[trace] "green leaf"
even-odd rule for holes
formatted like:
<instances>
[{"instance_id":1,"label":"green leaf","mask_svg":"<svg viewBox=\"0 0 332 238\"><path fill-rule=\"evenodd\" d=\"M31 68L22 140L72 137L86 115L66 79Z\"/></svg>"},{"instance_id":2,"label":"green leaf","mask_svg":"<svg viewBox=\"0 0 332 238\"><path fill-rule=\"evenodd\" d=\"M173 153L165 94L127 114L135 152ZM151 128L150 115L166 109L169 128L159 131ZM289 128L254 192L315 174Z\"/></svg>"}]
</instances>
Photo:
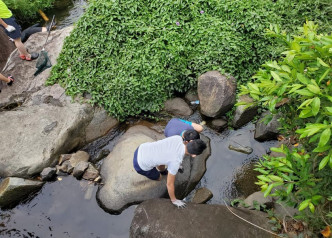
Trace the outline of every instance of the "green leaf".
<instances>
[{"instance_id":1,"label":"green leaf","mask_svg":"<svg viewBox=\"0 0 332 238\"><path fill-rule=\"evenodd\" d=\"M302 103L302 104L297 108L300 109L305 106L307 106L312 103L314 99L308 99Z\"/></svg>"},{"instance_id":2,"label":"green leaf","mask_svg":"<svg viewBox=\"0 0 332 238\"><path fill-rule=\"evenodd\" d=\"M259 175L256 177L260 180L267 182L272 182L272 180L263 175Z\"/></svg>"},{"instance_id":3,"label":"green leaf","mask_svg":"<svg viewBox=\"0 0 332 238\"><path fill-rule=\"evenodd\" d=\"M326 158L325 156L321 162L320 162L319 166L319 170L323 169L329 161L330 159L329 155L328 157L327 155Z\"/></svg>"},{"instance_id":4,"label":"green leaf","mask_svg":"<svg viewBox=\"0 0 332 238\"><path fill-rule=\"evenodd\" d=\"M304 109L306 110L302 110L299 116L301 118L307 118L313 116L313 113L311 109Z\"/></svg>"},{"instance_id":5,"label":"green leaf","mask_svg":"<svg viewBox=\"0 0 332 238\"><path fill-rule=\"evenodd\" d=\"M327 151L329 149L330 149L331 146L327 145L329 146L320 147L316 147L313 151L314 152L319 153Z\"/></svg>"},{"instance_id":6,"label":"green leaf","mask_svg":"<svg viewBox=\"0 0 332 238\"><path fill-rule=\"evenodd\" d=\"M330 68L328 69L327 69L321 77L320 76L319 83L321 83L321 81L325 79L325 78L328 74L330 72Z\"/></svg>"},{"instance_id":7,"label":"green leaf","mask_svg":"<svg viewBox=\"0 0 332 238\"><path fill-rule=\"evenodd\" d=\"M319 94L320 93L320 89L317 85L309 84L308 83L307 87L310 91L316 94Z\"/></svg>"},{"instance_id":8,"label":"green leaf","mask_svg":"<svg viewBox=\"0 0 332 238\"><path fill-rule=\"evenodd\" d=\"M283 179L281 177L273 175L269 175L268 178L269 178L273 181L278 182L283 182Z\"/></svg>"},{"instance_id":9,"label":"green leaf","mask_svg":"<svg viewBox=\"0 0 332 238\"><path fill-rule=\"evenodd\" d=\"M297 78L301 83L306 85L310 83L309 79L306 78L303 74L299 73L297 73Z\"/></svg>"},{"instance_id":10,"label":"green leaf","mask_svg":"<svg viewBox=\"0 0 332 238\"><path fill-rule=\"evenodd\" d=\"M305 96L314 96L314 94L308 90L306 89L302 89L300 90L296 90L295 93Z\"/></svg>"},{"instance_id":11,"label":"green leaf","mask_svg":"<svg viewBox=\"0 0 332 238\"><path fill-rule=\"evenodd\" d=\"M281 66L282 70L283 70L289 73L291 73L291 72L290 68L286 65L283 65Z\"/></svg>"},{"instance_id":12,"label":"green leaf","mask_svg":"<svg viewBox=\"0 0 332 238\"><path fill-rule=\"evenodd\" d=\"M317 59L318 63L325 67L329 67L329 65L327 64L321 59L317 57Z\"/></svg>"},{"instance_id":13,"label":"green leaf","mask_svg":"<svg viewBox=\"0 0 332 238\"><path fill-rule=\"evenodd\" d=\"M264 193L264 197L267 197L270 193L272 189L274 186L273 184L270 184Z\"/></svg>"},{"instance_id":14,"label":"green leaf","mask_svg":"<svg viewBox=\"0 0 332 238\"><path fill-rule=\"evenodd\" d=\"M272 71L270 72L273 78L277 81L282 82L282 80L276 71Z\"/></svg>"},{"instance_id":15,"label":"green leaf","mask_svg":"<svg viewBox=\"0 0 332 238\"><path fill-rule=\"evenodd\" d=\"M320 137L320 140L318 144L318 147L322 147L326 145L330 138L331 134L331 130L332 129L328 128L326 129L322 132L322 133Z\"/></svg>"},{"instance_id":16,"label":"green leaf","mask_svg":"<svg viewBox=\"0 0 332 238\"><path fill-rule=\"evenodd\" d=\"M288 196L289 195L293 189L294 185L292 182L291 185L290 183L287 187L287 188L286 192Z\"/></svg>"},{"instance_id":17,"label":"green leaf","mask_svg":"<svg viewBox=\"0 0 332 238\"><path fill-rule=\"evenodd\" d=\"M309 203L309 208L312 213L314 213L315 209L315 205L314 207L313 203Z\"/></svg>"},{"instance_id":18,"label":"green leaf","mask_svg":"<svg viewBox=\"0 0 332 238\"><path fill-rule=\"evenodd\" d=\"M311 199L306 199L308 200L305 200L302 202L301 203L299 206L299 211L301 211L305 209L307 206L308 208L308 206L311 201Z\"/></svg>"},{"instance_id":19,"label":"green leaf","mask_svg":"<svg viewBox=\"0 0 332 238\"><path fill-rule=\"evenodd\" d=\"M332 107L325 107L326 110L330 113L332 113Z\"/></svg>"},{"instance_id":20,"label":"green leaf","mask_svg":"<svg viewBox=\"0 0 332 238\"><path fill-rule=\"evenodd\" d=\"M320 108L320 99L317 97L315 97L312 102L311 104L312 106L312 113L315 117L318 113Z\"/></svg>"}]
</instances>

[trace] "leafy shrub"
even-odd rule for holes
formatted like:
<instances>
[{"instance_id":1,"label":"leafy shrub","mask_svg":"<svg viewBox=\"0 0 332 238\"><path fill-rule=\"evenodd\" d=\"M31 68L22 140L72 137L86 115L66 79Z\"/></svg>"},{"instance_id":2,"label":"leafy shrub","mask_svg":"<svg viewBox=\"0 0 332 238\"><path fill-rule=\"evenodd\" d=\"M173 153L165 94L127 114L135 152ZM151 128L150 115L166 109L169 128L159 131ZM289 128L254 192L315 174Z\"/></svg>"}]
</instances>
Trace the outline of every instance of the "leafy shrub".
<instances>
[{"instance_id":1,"label":"leafy shrub","mask_svg":"<svg viewBox=\"0 0 332 238\"><path fill-rule=\"evenodd\" d=\"M8 8L12 11L16 18L20 21L27 21L27 20L35 18L37 14L39 9L43 10L52 6L52 3L56 0L4 0Z\"/></svg>"},{"instance_id":2,"label":"leafy shrub","mask_svg":"<svg viewBox=\"0 0 332 238\"><path fill-rule=\"evenodd\" d=\"M255 99L256 103L274 113L283 112L283 117L282 121L284 133L291 135L295 133L300 141L301 146L290 149L285 146L270 149L285 155L277 157L265 156L265 160L261 160L256 169L262 174L258 176L260 186L266 197L275 189L272 195L277 196L293 205L297 205L300 211L310 210L313 214L317 209L319 217L331 222L331 211L328 200L332 195L332 139L331 135L332 129L332 67L332 35L317 35L317 26L312 22L307 22L301 29L301 35L291 37L280 31L278 27L271 28L269 34L279 39L284 43L286 51L282 53L283 57L278 61L267 61L254 77L256 81L241 86L241 94L249 94ZM280 103L285 105L276 109Z\"/></svg>"},{"instance_id":3,"label":"leafy shrub","mask_svg":"<svg viewBox=\"0 0 332 238\"><path fill-rule=\"evenodd\" d=\"M49 84L58 82L66 88L68 94L73 96L87 93L91 95L91 102L102 106L112 115L119 118L135 115L145 112L155 112L159 110L163 102L177 92L184 92L196 84L196 78L201 74L210 70L217 70L231 74L240 82L247 81L264 61L278 55L271 40L263 34L264 30L271 23L281 23L281 18L274 8L277 3L261 0L243 1L209 0L186 0L180 1L170 0L129 0L125 1L115 0L92 0L84 16L80 19L71 35L66 41L57 65L53 69Z\"/></svg>"}]
</instances>

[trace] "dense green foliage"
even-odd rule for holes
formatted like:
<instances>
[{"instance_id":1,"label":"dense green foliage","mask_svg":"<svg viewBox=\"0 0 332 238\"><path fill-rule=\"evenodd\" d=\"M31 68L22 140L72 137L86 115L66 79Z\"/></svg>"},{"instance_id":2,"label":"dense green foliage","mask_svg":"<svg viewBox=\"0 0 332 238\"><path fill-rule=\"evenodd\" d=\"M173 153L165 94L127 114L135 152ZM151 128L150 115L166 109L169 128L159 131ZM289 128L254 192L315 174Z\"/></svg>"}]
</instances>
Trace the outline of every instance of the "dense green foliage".
<instances>
[{"instance_id":1,"label":"dense green foliage","mask_svg":"<svg viewBox=\"0 0 332 238\"><path fill-rule=\"evenodd\" d=\"M219 70L230 74L237 78L239 83L245 81L252 76L257 69L266 60L278 55L270 39L264 35L264 30L272 23L281 23L285 21L290 25L287 20L282 20L281 12L284 18L293 21L293 16L297 14L289 10L286 1L277 1L253 0L249 1L203 0L130 0L123 1L117 0L91 0L85 15L80 19L71 35L66 41L57 65L53 68L51 77L47 83L59 83L65 87L69 95L91 94L91 102L102 106L115 117L122 118L132 115L137 115L143 112L154 112L159 110L164 100L170 97L176 92L184 92L189 88L196 85L196 79L200 74L210 70ZM304 22L306 17L315 18L311 9L296 9L302 13L297 16L297 21ZM318 1L309 0L307 5L320 6L322 0ZM322 11L321 15L325 16L326 12Z\"/></svg>"},{"instance_id":2,"label":"dense green foliage","mask_svg":"<svg viewBox=\"0 0 332 238\"><path fill-rule=\"evenodd\" d=\"M52 6L52 3L56 0L4 0L7 6L13 13L18 20L22 22L35 18L38 13L38 10L43 10Z\"/></svg>"},{"instance_id":3,"label":"dense green foliage","mask_svg":"<svg viewBox=\"0 0 332 238\"><path fill-rule=\"evenodd\" d=\"M308 216L308 211L315 213L314 217L331 224L332 220L330 202L332 195L332 113L332 34L317 34L317 26L312 22L307 22L301 29L301 35L290 36L280 32L278 26L268 33L284 42L285 50L283 56L278 62L270 61L264 64L262 69L254 76L255 81L241 87L241 94L250 94L260 106L269 110L274 113L281 112L283 116L281 120L283 127L283 132L288 135L295 135L300 142L300 146L291 148L284 146L280 148L274 148L270 150L284 154L277 157L265 156L265 160L261 160L255 169L261 173L258 177L262 190L266 196L270 194L277 196L293 205L297 205L298 209Z\"/></svg>"}]
</instances>

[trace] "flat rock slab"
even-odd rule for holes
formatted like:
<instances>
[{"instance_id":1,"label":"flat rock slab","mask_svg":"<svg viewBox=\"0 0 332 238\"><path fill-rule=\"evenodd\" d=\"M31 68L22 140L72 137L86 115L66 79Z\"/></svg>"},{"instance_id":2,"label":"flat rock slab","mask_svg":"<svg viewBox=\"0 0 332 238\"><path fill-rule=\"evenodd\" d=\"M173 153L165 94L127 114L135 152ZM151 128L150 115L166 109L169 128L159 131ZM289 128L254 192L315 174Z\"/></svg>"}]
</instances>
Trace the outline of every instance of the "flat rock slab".
<instances>
[{"instance_id":1,"label":"flat rock slab","mask_svg":"<svg viewBox=\"0 0 332 238\"><path fill-rule=\"evenodd\" d=\"M64 153L78 145L83 137L82 133L78 128L82 127L86 121L87 114L84 106L76 103L69 105L65 108L44 104L39 106L23 107L18 110L12 111L8 111L0 113L0 119L3 122L0 126L1 131L0 136L0 149L1 153L0 158L0 176L5 178L9 176L27 178L41 172L46 167L50 166L58 159L58 155ZM50 130L48 125L57 124Z\"/></svg>"},{"instance_id":2,"label":"flat rock slab","mask_svg":"<svg viewBox=\"0 0 332 238\"><path fill-rule=\"evenodd\" d=\"M1 182L0 187L0 207L3 208L10 207L15 205L19 203L22 199L27 199L28 195L40 189L44 183L45 182L29 180L20 178L12 177L8 177Z\"/></svg>"},{"instance_id":3,"label":"flat rock slab","mask_svg":"<svg viewBox=\"0 0 332 238\"><path fill-rule=\"evenodd\" d=\"M235 216L228 210L226 206L220 205L212 205L188 203L186 209L178 209L171 203L169 199L154 199L143 202L136 208L134 217L131 224L130 233L130 238L167 238L171 237L192 238L205 238L209 237L228 238L269 238L274 236L247 223ZM268 230L270 229L268 223L267 214L261 212L244 209L234 208L230 208L234 213L247 220Z\"/></svg>"},{"instance_id":4,"label":"flat rock slab","mask_svg":"<svg viewBox=\"0 0 332 238\"><path fill-rule=\"evenodd\" d=\"M136 204L149 199L167 196L166 179L164 175L162 181L156 181L150 180L144 176L138 174L133 167L133 158L134 152L139 145L146 142L152 142L156 140L163 139L164 135L150 129L144 126L133 126L123 136L119 142L105 160L101 168L101 175L105 184L97 193L97 199L101 207L108 212L116 214L121 213L123 209L133 204ZM184 173L178 173L176 177L175 188L177 198L182 198L188 194L196 185L204 174L206 169L205 163L210 153L209 140L205 137L208 147L203 154L193 159L185 158L183 163Z\"/></svg>"}]
</instances>

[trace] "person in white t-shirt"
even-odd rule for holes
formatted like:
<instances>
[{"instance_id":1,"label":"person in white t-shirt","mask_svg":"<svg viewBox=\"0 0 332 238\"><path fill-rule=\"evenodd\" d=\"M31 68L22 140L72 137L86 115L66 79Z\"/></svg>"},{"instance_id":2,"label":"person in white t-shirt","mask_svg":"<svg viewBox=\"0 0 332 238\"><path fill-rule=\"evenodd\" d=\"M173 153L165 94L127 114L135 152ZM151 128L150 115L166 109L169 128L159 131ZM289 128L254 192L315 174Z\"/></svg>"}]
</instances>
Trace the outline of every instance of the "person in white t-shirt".
<instances>
[{"instance_id":1,"label":"person in white t-shirt","mask_svg":"<svg viewBox=\"0 0 332 238\"><path fill-rule=\"evenodd\" d=\"M179 135L175 135L159 141L143 143L136 150L134 154L133 164L136 171L140 174L152 180L161 180L162 175L167 175L167 187L169 196L173 204L178 207L185 207L185 203L183 201L176 199L175 194L175 189L174 185L175 181L175 177L185 155L190 155L191 157L195 157L203 152L207 145L200 139L193 140L186 144L183 142L183 138Z\"/></svg>"}]
</instances>

